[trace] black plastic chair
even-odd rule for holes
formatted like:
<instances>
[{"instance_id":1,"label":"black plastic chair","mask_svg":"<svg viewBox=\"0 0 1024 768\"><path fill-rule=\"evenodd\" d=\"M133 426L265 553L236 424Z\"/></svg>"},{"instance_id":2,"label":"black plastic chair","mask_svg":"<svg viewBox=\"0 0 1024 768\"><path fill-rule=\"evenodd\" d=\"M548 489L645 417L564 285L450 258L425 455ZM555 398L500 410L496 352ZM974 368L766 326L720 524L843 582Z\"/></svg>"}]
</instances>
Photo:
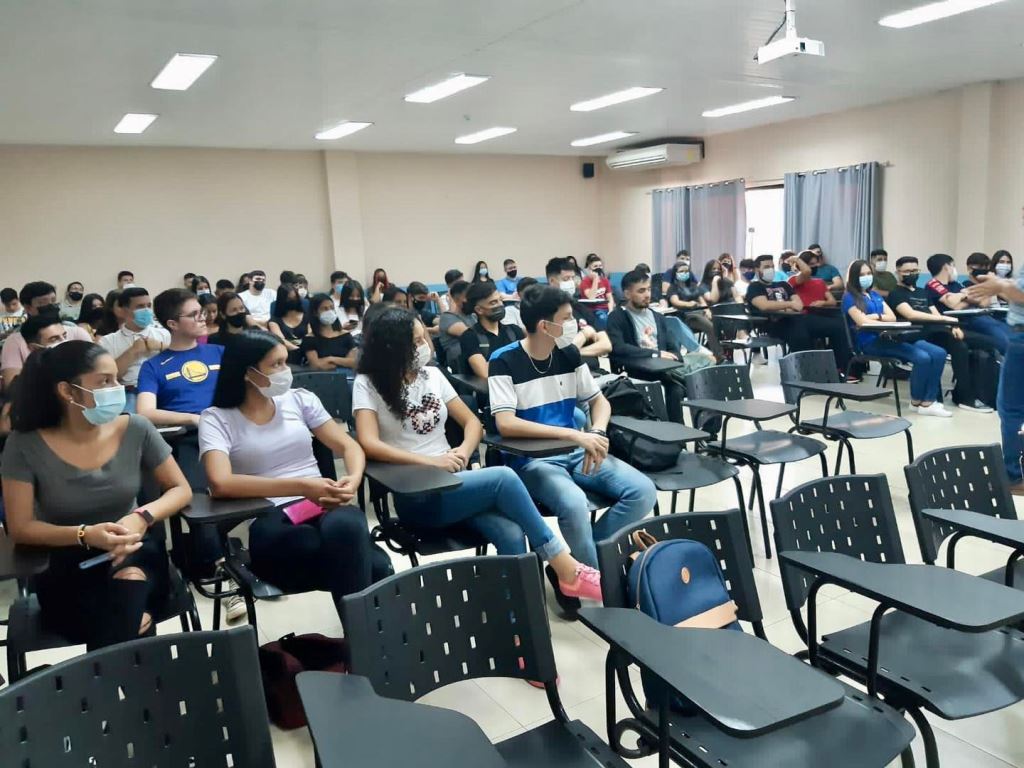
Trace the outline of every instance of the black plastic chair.
<instances>
[{"instance_id":1,"label":"black plastic chair","mask_svg":"<svg viewBox=\"0 0 1024 768\"><path fill-rule=\"evenodd\" d=\"M897 358L889 356L876 354L869 354L862 351L856 341L855 334L851 328L851 323L843 316L843 326L847 336L849 346L853 353L847 371L856 370L859 364L865 371L871 361L879 362L880 370L875 384L880 387L887 387L891 381L898 416L902 417L902 408L899 389L899 381L909 380L909 364ZM899 332L890 332L886 334L898 338Z\"/></svg>"},{"instance_id":2,"label":"black plastic chair","mask_svg":"<svg viewBox=\"0 0 1024 768\"><path fill-rule=\"evenodd\" d=\"M732 352L739 351L743 354L745 364L749 367L753 355L775 346L784 348L784 341L760 331L760 325L764 320L752 315L745 303L739 302L717 303L710 307L713 325L722 347ZM746 340L737 338L740 331L747 332L748 336ZM747 319L741 320L735 318L742 315Z\"/></svg>"},{"instance_id":3,"label":"black plastic chair","mask_svg":"<svg viewBox=\"0 0 1024 768\"><path fill-rule=\"evenodd\" d=\"M790 768L826 766L833 768L882 768L906 750L914 735L913 729L896 710L850 686L845 686L845 699L837 708L755 738L732 737L701 716L672 713L670 731L673 759L683 765L716 768L727 766L776 766ZM620 530L614 537L597 544L605 607L635 608L628 600L628 572L637 549L632 534L643 530L661 541L685 539L701 542L713 552L721 568L739 619L750 623L754 634L767 642L763 626L761 608L753 576L753 564L745 541L744 518L740 509L723 512L694 512L645 520ZM628 758L652 754L658 741L658 710L641 705L625 665L619 665L615 672L632 718L616 722L611 708L609 742ZM629 732L640 734L636 748L623 744L623 737ZM737 689L737 699L745 692Z\"/></svg>"},{"instance_id":4,"label":"black plastic chair","mask_svg":"<svg viewBox=\"0 0 1024 768\"><path fill-rule=\"evenodd\" d=\"M847 555L839 559L858 567L867 563L907 568L885 475L862 475L825 478L808 482L771 503L786 602L798 634L807 642L812 664L817 657L826 669L836 670L878 692L891 706L908 711L920 730L929 767L939 765L934 733L922 709L948 721L966 718L1001 709L1024 699L1024 633L1004 626L986 631L959 631L952 621L943 626L925 617L931 609L906 605L888 614L894 600L879 594L878 581L867 592L849 580L843 585L879 601L873 620L826 635L817 641L813 598L824 581L786 560L788 552ZM1015 591L995 586L974 577L921 564L910 569L917 576L940 576L933 588L916 590L915 600L930 600L943 608L958 599L950 585L973 587L986 584L989 596L995 588L1012 596ZM886 588L899 590L901 577L910 578L902 570ZM806 626L799 611L809 603Z\"/></svg>"},{"instance_id":5,"label":"black plastic chair","mask_svg":"<svg viewBox=\"0 0 1024 768\"><path fill-rule=\"evenodd\" d=\"M318 396L326 411L336 420L346 424L351 417L352 405L351 387L346 376L343 372L323 371L293 373L292 389L305 389Z\"/></svg>"},{"instance_id":6,"label":"black plastic chair","mask_svg":"<svg viewBox=\"0 0 1024 768\"><path fill-rule=\"evenodd\" d=\"M222 631L159 636L120 644L58 664L0 691L0 750L4 765L21 768L48 768L59 766L193 765L198 766L245 766L249 768L274 768L275 764L257 657L256 632L248 627Z\"/></svg>"},{"instance_id":7,"label":"black plastic chair","mask_svg":"<svg viewBox=\"0 0 1024 768\"><path fill-rule=\"evenodd\" d=\"M904 468L908 486L911 511L923 561L933 565L938 558L940 546L947 540L946 567L955 568L955 550L957 542L966 535L986 538L983 532L973 530L969 532L951 525L945 525L924 515L922 510L931 509L965 510L1005 520L1018 521L1008 478L999 445L972 445L938 449L924 454ZM1007 566L982 574L982 578L1024 589L1024 578L1014 578L1024 572L1017 552L1009 558Z\"/></svg>"},{"instance_id":8,"label":"black plastic chair","mask_svg":"<svg viewBox=\"0 0 1024 768\"><path fill-rule=\"evenodd\" d=\"M855 458L851 440L878 439L904 433L910 462L914 461L914 450L910 429L912 424L906 419L861 411L848 410L842 398L837 398L840 410L830 412L829 407L833 398L829 398L824 418L800 419L798 410L795 430L804 433L817 433L840 443L834 474L839 475L844 448L847 452L851 475L856 473ZM786 402L800 404L802 391L791 382L804 381L826 384L841 384L837 369L834 354L831 350L810 350L787 354L780 361L780 372L783 391Z\"/></svg>"},{"instance_id":9,"label":"black plastic chair","mask_svg":"<svg viewBox=\"0 0 1024 768\"><path fill-rule=\"evenodd\" d=\"M537 559L532 555L461 559L425 566L397 574L356 595L345 596L342 601L342 621L351 651L351 673L367 677L378 695L410 702L453 682L492 677L506 677L543 683L554 719L494 745L510 766L539 766L624 768L626 764L582 722L568 720L558 693L556 669Z\"/></svg>"}]
</instances>

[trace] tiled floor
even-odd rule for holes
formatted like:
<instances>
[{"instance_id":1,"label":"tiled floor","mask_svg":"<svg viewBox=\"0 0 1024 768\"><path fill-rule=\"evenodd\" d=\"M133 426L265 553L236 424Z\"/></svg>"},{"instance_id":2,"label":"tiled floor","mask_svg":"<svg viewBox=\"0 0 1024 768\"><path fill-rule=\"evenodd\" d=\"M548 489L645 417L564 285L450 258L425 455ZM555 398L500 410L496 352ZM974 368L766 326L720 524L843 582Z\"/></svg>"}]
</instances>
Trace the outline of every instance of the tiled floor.
<instances>
[{"instance_id":1,"label":"tiled floor","mask_svg":"<svg viewBox=\"0 0 1024 768\"><path fill-rule=\"evenodd\" d=\"M490 679L453 685L429 695L422 701L459 710L474 718L492 740L502 740L550 717L544 693L518 681ZM1006 710L956 723L934 720L943 766L950 768L1001 768L1024 765L1024 704ZM570 717L582 719L599 734L604 734L603 644L579 624L568 623L551 615L550 624L561 681L560 694ZM340 622L326 593L315 593L259 604L261 644L287 633L319 631L336 636L341 634ZM884 473L888 477L908 561L919 561L919 553L907 503L907 490L902 470L907 458L902 436L857 445L857 468L863 473ZM919 453L944 445L998 442L998 418L994 415L982 415L956 410L951 420L911 415L915 447ZM770 641L790 653L802 648L785 608L777 561L756 557L756 580ZM821 592L819 618L823 632L867 620L874 605L861 598L837 590ZM285 733L274 728L274 744L279 767L313 766L311 744L305 729ZM1004 549L967 539L960 547L958 561L960 568L977 572L1000 566L1006 557ZM752 368L757 397L781 400L777 366ZM736 504L731 483L698 493L697 508L707 510L731 508ZM819 476L819 463L812 461L788 468L784 490ZM868 409L895 414L892 403L868 403ZM30 664L56 660L80 649L66 653L30 658ZM757 551L761 529L756 517L749 518ZM776 474L770 468L765 474L765 488L774 491ZM11 595L10 586L0 585L0 605L6 605ZM201 611L209 627L210 603L202 600ZM634 763L639 766L655 766L654 757ZM823 399L809 400L810 408L822 408ZM835 447L829 447L830 468L835 460ZM743 472L744 488L749 488L749 473ZM408 567L404 560L395 560L397 569ZM167 623L162 630L175 632L175 624ZM919 765L923 765L923 755L916 749Z\"/></svg>"}]
</instances>

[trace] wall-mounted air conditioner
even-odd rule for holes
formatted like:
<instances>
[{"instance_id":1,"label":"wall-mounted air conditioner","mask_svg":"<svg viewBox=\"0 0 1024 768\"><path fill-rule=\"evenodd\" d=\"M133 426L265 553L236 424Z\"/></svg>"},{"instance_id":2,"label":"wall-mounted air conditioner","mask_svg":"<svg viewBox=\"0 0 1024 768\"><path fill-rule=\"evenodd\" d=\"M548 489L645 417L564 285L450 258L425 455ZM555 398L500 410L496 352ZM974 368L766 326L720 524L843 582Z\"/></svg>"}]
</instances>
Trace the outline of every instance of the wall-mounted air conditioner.
<instances>
[{"instance_id":1,"label":"wall-mounted air conditioner","mask_svg":"<svg viewBox=\"0 0 1024 768\"><path fill-rule=\"evenodd\" d=\"M698 163L703 159L703 143L668 143L659 145L634 149L625 149L608 156L606 160L607 166L613 170L646 169L656 167L686 165Z\"/></svg>"}]
</instances>

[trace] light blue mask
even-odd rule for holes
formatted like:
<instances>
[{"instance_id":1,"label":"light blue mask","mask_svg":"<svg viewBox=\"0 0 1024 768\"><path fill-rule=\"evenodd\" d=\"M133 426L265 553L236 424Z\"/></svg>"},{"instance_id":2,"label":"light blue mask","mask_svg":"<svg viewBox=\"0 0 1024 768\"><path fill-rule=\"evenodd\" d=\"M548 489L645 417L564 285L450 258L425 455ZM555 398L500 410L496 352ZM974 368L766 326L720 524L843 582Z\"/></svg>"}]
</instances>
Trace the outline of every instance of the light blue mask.
<instances>
[{"instance_id":1,"label":"light blue mask","mask_svg":"<svg viewBox=\"0 0 1024 768\"><path fill-rule=\"evenodd\" d=\"M153 324L154 320L154 311L150 308L140 308L133 311L133 320L135 324L141 328L145 328Z\"/></svg>"},{"instance_id":2,"label":"light blue mask","mask_svg":"<svg viewBox=\"0 0 1024 768\"><path fill-rule=\"evenodd\" d=\"M859 278L859 283L863 291L867 291L872 287L873 283L873 275L860 275Z\"/></svg>"},{"instance_id":3,"label":"light blue mask","mask_svg":"<svg viewBox=\"0 0 1024 768\"><path fill-rule=\"evenodd\" d=\"M74 403L83 409L83 415L88 422L97 426L111 422L124 411L126 400L125 387L121 385L100 389L90 390L75 384L76 388L92 393L95 404L93 407L87 407Z\"/></svg>"},{"instance_id":4,"label":"light blue mask","mask_svg":"<svg viewBox=\"0 0 1024 768\"><path fill-rule=\"evenodd\" d=\"M680 282L687 282L691 276L689 272L680 271L676 273L676 279Z\"/></svg>"}]
</instances>

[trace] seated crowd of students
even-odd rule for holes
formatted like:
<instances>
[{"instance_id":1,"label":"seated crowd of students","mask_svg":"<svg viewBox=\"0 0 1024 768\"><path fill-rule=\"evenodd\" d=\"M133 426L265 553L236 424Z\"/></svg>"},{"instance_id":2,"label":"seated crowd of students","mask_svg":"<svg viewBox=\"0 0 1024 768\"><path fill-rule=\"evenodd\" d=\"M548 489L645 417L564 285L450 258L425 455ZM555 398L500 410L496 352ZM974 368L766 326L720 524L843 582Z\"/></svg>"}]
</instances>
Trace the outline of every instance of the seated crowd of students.
<instances>
[{"instance_id":1,"label":"seated crowd of students","mask_svg":"<svg viewBox=\"0 0 1024 768\"><path fill-rule=\"evenodd\" d=\"M850 265L846 282L815 245L802 252L735 261L728 253L706 263L698 280L685 250L662 276L642 264L623 275L618 297L597 254L588 255L584 271L570 258L549 260L543 281L519 276L515 260L504 261L505 276L495 283L485 262L476 263L470 282L456 269L446 272L444 297L415 281L402 290L378 268L367 290L341 270L330 275L328 292L311 294L305 276L285 271L276 290L268 289L265 272L255 269L235 282L185 274L182 285L151 296L126 270L106 298L73 281L58 304L55 287L42 281L3 291L5 339L0 357L9 426L2 467L6 527L13 541L53 548L56 554L36 585L44 622L74 641L97 647L153 631L153 605L168 583L163 539L148 530L188 505L195 490L226 498L267 497L279 509L254 521L248 530L253 572L288 591L326 590L336 599L366 587L389 571L387 556L370 541L364 513L352 505L367 460L432 466L460 475L456 492L396 500L398 518L418 527L469 526L503 554L534 550L544 559L557 598L601 599L595 543L653 511L657 493L649 477L608 454L611 408L594 379L599 357L627 370L633 361L653 357L683 362L664 382L671 418L682 418L686 372L727 360L709 310L716 305L742 302L794 351L828 343L848 381L854 352L908 361L912 402L923 415L946 416L940 378L949 353L957 383L952 398L960 407L985 412L971 355L1001 355L1007 344L1005 324L985 314L959 323L944 313L978 304L960 284L951 257L935 254L925 263L932 278L921 288L918 259L900 257L892 274L882 249ZM477 415L456 392L441 368L485 379L487 395L480 411L505 438L553 438L571 441L578 449L552 458L504 458L504 465L471 469L484 429ZM355 428L352 436L336 424L314 394L292 387L292 365L350 374ZM310 434L344 461L345 475L336 481L320 475ZM971 257L971 278L1013 273L1012 257L1002 251L992 260ZM195 533L199 561L215 572L224 556L215 537ZM912 335L890 337L871 326L900 319L932 322ZM191 427L172 454L157 427ZM606 499L609 509L592 525L588 492ZM110 552L109 562L83 571L78 567L95 550ZM141 506L136 501L145 477L160 490ZM245 615L237 599L227 605L229 621ZM461 430L461 440L451 441L445 430L450 418ZM543 519L556 516L564 544Z\"/></svg>"}]
</instances>

